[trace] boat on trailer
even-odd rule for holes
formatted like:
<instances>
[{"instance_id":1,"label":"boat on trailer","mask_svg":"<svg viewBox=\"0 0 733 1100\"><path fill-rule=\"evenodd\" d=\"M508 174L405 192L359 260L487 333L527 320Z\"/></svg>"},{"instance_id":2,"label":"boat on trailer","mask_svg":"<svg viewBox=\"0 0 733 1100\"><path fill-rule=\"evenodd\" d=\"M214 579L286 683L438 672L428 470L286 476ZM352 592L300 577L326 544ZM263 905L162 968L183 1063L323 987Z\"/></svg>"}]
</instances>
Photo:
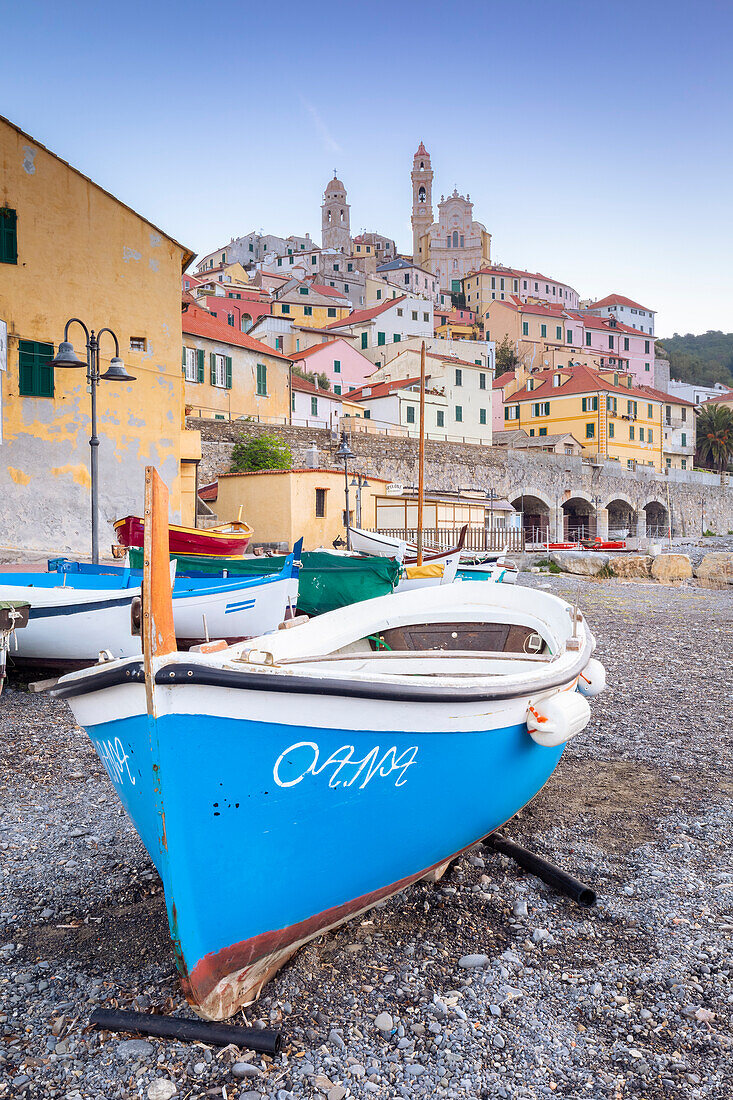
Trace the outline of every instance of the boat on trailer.
<instances>
[{"instance_id":1,"label":"boat on trailer","mask_svg":"<svg viewBox=\"0 0 733 1100\"><path fill-rule=\"evenodd\" d=\"M592 657L595 641L583 614L552 594L518 587L469 583L378 597L247 643L190 654L175 652L170 601L166 609L167 543L158 531L159 555L150 555L143 588L152 613L144 625L145 657L104 662L60 679L52 693L66 699L100 755L115 788L162 878L178 967L188 1002L205 1019L224 1019L255 999L266 982L302 944L422 878L439 878L453 858L509 820L550 779L567 741L588 724L590 698L604 687L603 667ZM450 814L435 814L435 795L452 808Z\"/></svg>"}]
</instances>

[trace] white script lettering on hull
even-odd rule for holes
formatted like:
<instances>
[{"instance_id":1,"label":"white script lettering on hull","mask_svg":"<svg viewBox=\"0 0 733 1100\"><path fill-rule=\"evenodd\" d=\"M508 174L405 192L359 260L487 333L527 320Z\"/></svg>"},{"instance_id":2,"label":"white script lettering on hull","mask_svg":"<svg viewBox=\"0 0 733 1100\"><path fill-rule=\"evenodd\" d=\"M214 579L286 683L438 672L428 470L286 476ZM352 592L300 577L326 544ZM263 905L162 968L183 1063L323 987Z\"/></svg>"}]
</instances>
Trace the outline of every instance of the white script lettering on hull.
<instances>
[{"instance_id":1,"label":"white script lettering on hull","mask_svg":"<svg viewBox=\"0 0 733 1100\"><path fill-rule=\"evenodd\" d=\"M119 738L115 737L114 742L108 740L104 741L94 740L98 753L109 776L116 785L122 785L124 781L124 772L127 771L127 776L131 784L135 785L135 777L131 774L128 762L129 758Z\"/></svg>"},{"instance_id":2,"label":"white script lettering on hull","mask_svg":"<svg viewBox=\"0 0 733 1100\"><path fill-rule=\"evenodd\" d=\"M303 741L290 746L278 757L273 769L273 776L279 787L293 787L308 775L317 776L331 768L328 785L332 788L340 786L351 787L361 778L359 789L363 789L375 775L385 779L395 773L399 773L394 786L399 787L405 783L407 769L416 761L418 746L410 746L398 755L396 746L389 747L380 755L380 747L376 746L362 759L354 759L355 746L345 745L332 752L324 762L319 763L320 753L318 743ZM291 774L295 773L294 778L283 778L280 773L284 760L290 765ZM289 758L297 753L303 762L302 767Z\"/></svg>"}]
</instances>

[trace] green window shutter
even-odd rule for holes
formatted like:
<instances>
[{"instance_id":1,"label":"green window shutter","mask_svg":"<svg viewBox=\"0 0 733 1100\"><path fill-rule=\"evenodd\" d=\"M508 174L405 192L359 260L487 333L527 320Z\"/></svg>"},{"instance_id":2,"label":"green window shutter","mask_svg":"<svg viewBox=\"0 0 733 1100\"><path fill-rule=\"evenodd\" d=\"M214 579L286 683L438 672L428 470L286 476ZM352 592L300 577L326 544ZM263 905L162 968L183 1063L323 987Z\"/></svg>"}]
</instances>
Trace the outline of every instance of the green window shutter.
<instances>
[{"instance_id":1,"label":"green window shutter","mask_svg":"<svg viewBox=\"0 0 733 1100\"><path fill-rule=\"evenodd\" d=\"M216 385L216 360L215 355L212 351L210 354L210 382L212 386Z\"/></svg>"},{"instance_id":2,"label":"green window shutter","mask_svg":"<svg viewBox=\"0 0 733 1100\"><path fill-rule=\"evenodd\" d=\"M267 396L267 369L265 364L257 363L256 372L256 391L259 396Z\"/></svg>"},{"instance_id":3,"label":"green window shutter","mask_svg":"<svg viewBox=\"0 0 733 1100\"><path fill-rule=\"evenodd\" d=\"M231 357L227 356L225 358L225 384L227 389L232 389L232 361Z\"/></svg>"},{"instance_id":4,"label":"green window shutter","mask_svg":"<svg viewBox=\"0 0 733 1100\"><path fill-rule=\"evenodd\" d=\"M205 357L205 352L201 349L197 349L196 353L197 365L197 383L204 383Z\"/></svg>"},{"instance_id":5,"label":"green window shutter","mask_svg":"<svg viewBox=\"0 0 733 1100\"><path fill-rule=\"evenodd\" d=\"M186 349L185 344L182 349L182 371L185 378L186 366Z\"/></svg>"},{"instance_id":6,"label":"green window shutter","mask_svg":"<svg viewBox=\"0 0 733 1100\"><path fill-rule=\"evenodd\" d=\"M54 369L51 363L54 353L54 345L20 340L19 345L19 395L53 398L54 394Z\"/></svg>"},{"instance_id":7,"label":"green window shutter","mask_svg":"<svg viewBox=\"0 0 733 1100\"><path fill-rule=\"evenodd\" d=\"M393 341L396 342L400 342L401 340L401 334L393 334Z\"/></svg>"},{"instance_id":8,"label":"green window shutter","mask_svg":"<svg viewBox=\"0 0 733 1100\"><path fill-rule=\"evenodd\" d=\"M560 326L556 326L556 339L561 341L562 337L562 327Z\"/></svg>"},{"instance_id":9,"label":"green window shutter","mask_svg":"<svg viewBox=\"0 0 733 1100\"><path fill-rule=\"evenodd\" d=\"M484 426L487 422L486 417L486 409L483 408L479 410L480 412L480 424Z\"/></svg>"},{"instance_id":10,"label":"green window shutter","mask_svg":"<svg viewBox=\"0 0 733 1100\"><path fill-rule=\"evenodd\" d=\"M341 373L341 364L339 360L334 360L333 366L334 372L335 373Z\"/></svg>"},{"instance_id":11,"label":"green window shutter","mask_svg":"<svg viewBox=\"0 0 733 1100\"><path fill-rule=\"evenodd\" d=\"M591 344L591 335L593 335L589 332L586 332L585 336L585 340L586 346L590 346Z\"/></svg>"},{"instance_id":12,"label":"green window shutter","mask_svg":"<svg viewBox=\"0 0 733 1100\"><path fill-rule=\"evenodd\" d=\"M529 332L529 328L528 321L527 323L526 321L522 323L522 332L523 336L528 336Z\"/></svg>"},{"instance_id":13,"label":"green window shutter","mask_svg":"<svg viewBox=\"0 0 733 1100\"><path fill-rule=\"evenodd\" d=\"M407 406L406 411L406 423L415 423L415 410L414 406Z\"/></svg>"},{"instance_id":14,"label":"green window shutter","mask_svg":"<svg viewBox=\"0 0 733 1100\"><path fill-rule=\"evenodd\" d=\"M318 412L318 400L316 396L311 396L311 415L317 416Z\"/></svg>"},{"instance_id":15,"label":"green window shutter","mask_svg":"<svg viewBox=\"0 0 733 1100\"><path fill-rule=\"evenodd\" d=\"M6 207L0 209L0 263L17 264L17 214L15 210Z\"/></svg>"},{"instance_id":16,"label":"green window shutter","mask_svg":"<svg viewBox=\"0 0 733 1100\"><path fill-rule=\"evenodd\" d=\"M462 416L462 406L455 406L455 416L456 422L462 422L463 417Z\"/></svg>"},{"instance_id":17,"label":"green window shutter","mask_svg":"<svg viewBox=\"0 0 733 1100\"><path fill-rule=\"evenodd\" d=\"M342 388L341 385L337 384L335 384L333 388L335 393L340 396L342 392Z\"/></svg>"},{"instance_id":18,"label":"green window shutter","mask_svg":"<svg viewBox=\"0 0 733 1100\"><path fill-rule=\"evenodd\" d=\"M378 346L382 346L385 345L386 337L384 332L378 332Z\"/></svg>"},{"instance_id":19,"label":"green window shutter","mask_svg":"<svg viewBox=\"0 0 733 1100\"><path fill-rule=\"evenodd\" d=\"M368 335L365 331L361 335L361 346L362 350L368 348Z\"/></svg>"}]
</instances>

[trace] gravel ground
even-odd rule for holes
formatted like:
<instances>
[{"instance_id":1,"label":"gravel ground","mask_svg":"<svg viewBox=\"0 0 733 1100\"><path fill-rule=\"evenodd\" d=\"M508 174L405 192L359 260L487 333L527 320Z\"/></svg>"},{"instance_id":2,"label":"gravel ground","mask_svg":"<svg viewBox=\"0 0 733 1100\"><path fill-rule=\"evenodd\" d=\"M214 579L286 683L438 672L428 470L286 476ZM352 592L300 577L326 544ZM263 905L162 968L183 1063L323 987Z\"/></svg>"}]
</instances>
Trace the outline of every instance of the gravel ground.
<instances>
[{"instance_id":1,"label":"gravel ground","mask_svg":"<svg viewBox=\"0 0 733 1100\"><path fill-rule=\"evenodd\" d=\"M286 1053L272 1060L237 1051L88 1031L88 1014L98 1005L190 1014L179 993L160 882L89 743L63 702L11 689L0 698L0 1097L100 1100L171 1097L209 1097L279 1100L310 1097L580 1098L733 1097L733 984L730 955L733 909L730 710L733 592L640 583L534 576L522 580L579 600L597 636L611 687L595 704L592 724L567 749L554 777L533 803L507 826L506 833L591 883L600 897L596 909L581 910L488 849L461 859L437 887L421 884L305 948L270 984L245 1019L283 1026Z\"/></svg>"}]
</instances>

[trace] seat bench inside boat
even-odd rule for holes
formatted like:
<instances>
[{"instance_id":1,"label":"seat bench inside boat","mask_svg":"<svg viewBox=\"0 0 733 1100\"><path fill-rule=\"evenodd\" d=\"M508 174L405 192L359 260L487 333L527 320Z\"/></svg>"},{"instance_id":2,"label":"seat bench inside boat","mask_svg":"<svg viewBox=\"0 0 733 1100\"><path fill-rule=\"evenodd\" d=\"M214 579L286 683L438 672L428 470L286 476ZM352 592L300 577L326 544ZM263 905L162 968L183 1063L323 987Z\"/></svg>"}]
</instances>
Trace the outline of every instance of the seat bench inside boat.
<instances>
[{"instance_id":1,"label":"seat bench inside boat","mask_svg":"<svg viewBox=\"0 0 733 1100\"><path fill-rule=\"evenodd\" d=\"M463 651L501 653L549 654L549 646L537 631L528 626L510 623L464 622L427 622L411 624L384 630L368 639L374 651Z\"/></svg>"}]
</instances>

